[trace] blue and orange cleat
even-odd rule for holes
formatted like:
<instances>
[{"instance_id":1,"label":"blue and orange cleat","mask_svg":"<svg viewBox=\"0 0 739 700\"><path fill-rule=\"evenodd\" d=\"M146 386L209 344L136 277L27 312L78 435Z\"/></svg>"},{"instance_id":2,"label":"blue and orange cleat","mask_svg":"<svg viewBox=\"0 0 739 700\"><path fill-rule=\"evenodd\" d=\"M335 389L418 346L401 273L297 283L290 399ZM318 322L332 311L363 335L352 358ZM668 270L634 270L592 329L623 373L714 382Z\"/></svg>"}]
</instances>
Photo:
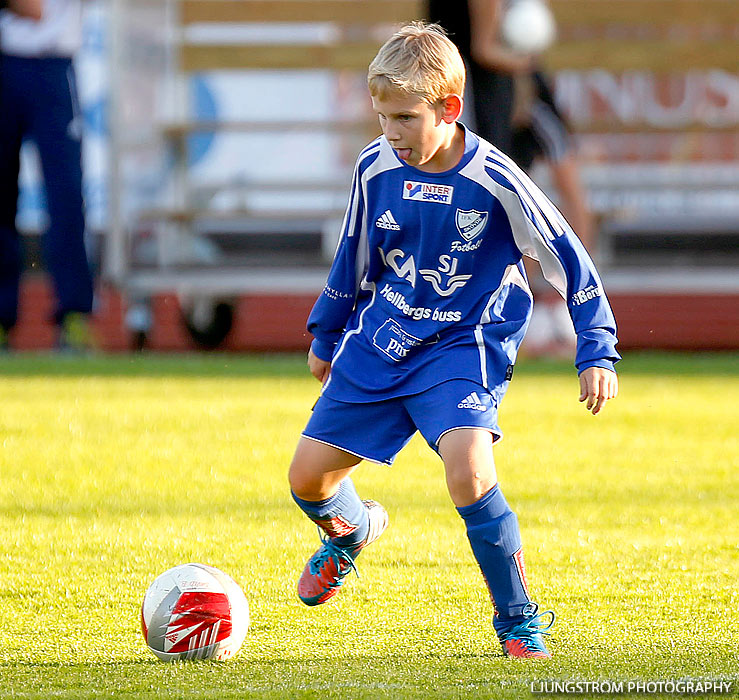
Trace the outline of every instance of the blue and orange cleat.
<instances>
[{"instance_id":1,"label":"blue and orange cleat","mask_svg":"<svg viewBox=\"0 0 739 700\"><path fill-rule=\"evenodd\" d=\"M534 605L532 610L527 614L522 622L514 625L499 635L500 641L505 655L511 658L520 659L551 659L551 654L543 642L543 635L547 635L555 620L555 614L551 610L537 614L538 606ZM543 621L544 616L551 616L547 624Z\"/></svg>"},{"instance_id":2,"label":"blue and orange cleat","mask_svg":"<svg viewBox=\"0 0 739 700\"><path fill-rule=\"evenodd\" d=\"M363 548L375 540L383 533L388 524L388 514L377 501L365 500L363 502L368 511L369 523L369 531L364 541L350 548L344 548L338 545L327 535L322 535L322 545L309 559L298 582L298 594L302 602L310 606L322 604L337 594L345 578L352 570L357 574L357 569L354 561Z\"/></svg>"}]
</instances>

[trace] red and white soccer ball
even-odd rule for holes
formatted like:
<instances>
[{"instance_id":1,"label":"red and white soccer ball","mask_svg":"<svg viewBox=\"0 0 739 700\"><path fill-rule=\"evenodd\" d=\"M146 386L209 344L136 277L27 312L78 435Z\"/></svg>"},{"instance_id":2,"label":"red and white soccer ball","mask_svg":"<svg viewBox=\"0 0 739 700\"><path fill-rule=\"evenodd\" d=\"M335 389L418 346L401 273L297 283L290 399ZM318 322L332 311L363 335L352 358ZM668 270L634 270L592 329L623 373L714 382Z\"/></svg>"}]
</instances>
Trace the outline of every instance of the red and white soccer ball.
<instances>
[{"instance_id":1,"label":"red and white soccer ball","mask_svg":"<svg viewBox=\"0 0 739 700\"><path fill-rule=\"evenodd\" d=\"M146 591L141 610L141 621L143 636L149 648L159 659L167 661L204 659L225 660L237 653L245 638L250 623L248 603L241 589L233 579L216 568L199 564L191 563L174 567L157 577Z\"/></svg>"},{"instance_id":2,"label":"red and white soccer ball","mask_svg":"<svg viewBox=\"0 0 739 700\"><path fill-rule=\"evenodd\" d=\"M556 24L552 12L543 0L518 0L512 4L503 17L501 27L503 37L508 45L516 51L523 53L538 53L548 49L556 37Z\"/></svg>"}]
</instances>

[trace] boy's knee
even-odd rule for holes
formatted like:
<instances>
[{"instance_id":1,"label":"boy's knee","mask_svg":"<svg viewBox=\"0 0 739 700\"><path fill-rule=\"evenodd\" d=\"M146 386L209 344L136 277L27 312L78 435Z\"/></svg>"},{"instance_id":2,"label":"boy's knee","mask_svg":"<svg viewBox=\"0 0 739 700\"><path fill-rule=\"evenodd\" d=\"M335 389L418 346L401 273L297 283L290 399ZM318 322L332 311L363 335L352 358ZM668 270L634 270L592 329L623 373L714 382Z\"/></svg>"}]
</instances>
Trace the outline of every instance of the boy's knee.
<instances>
[{"instance_id":1,"label":"boy's knee","mask_svg":"<svg viewBox=\"0 0 739 700\"><path fill-rule=\"evenodd\" d=\"M288 479L291 490L299 497L306 498L313 496L320 491L323 478L323 473L314 468L310 463L300 459L297 454L292 462L288 471Z\"/></svg>"},{"instance_id":2,"label":"boy's knee","mask_svg":"<svg viewBox=\"0 0 739 700\"><path fill-rule=\"evenodd\" d=\"M327 445L302 438L291 463L288 473L288 479L291 489L295 495L306 500L315 501L322 500L331 496L336 491L341 480L346 477L360 460L359 458Z\"/></svg>"},{"instance_id":3,"label":"boy's knee","mask_svg":"<svg viewBox=\"0 0 739 700\"><path fill-rule=\"evenodd\" d=\"M496 485L496 477L494 469L489 467L484 468L471 465L465 465L461 468L447 468L446 475L447 487L453 502L458 507L468 506L476 502Z\"/></svg>"},{"instance_id":4,"label":"boy's knee","mask_svg":"<svg viewBox=\"0 0 739 700\"><path fill-rule=\"evenodd\" d=\"M484 496L495 484L497 480L492 451L492 435L487 431L475 429L459 429L446 434L439 443L439 452L444 462L448 489L451 497L457 507L469 506Z\"/></svg>"}]
</instances>

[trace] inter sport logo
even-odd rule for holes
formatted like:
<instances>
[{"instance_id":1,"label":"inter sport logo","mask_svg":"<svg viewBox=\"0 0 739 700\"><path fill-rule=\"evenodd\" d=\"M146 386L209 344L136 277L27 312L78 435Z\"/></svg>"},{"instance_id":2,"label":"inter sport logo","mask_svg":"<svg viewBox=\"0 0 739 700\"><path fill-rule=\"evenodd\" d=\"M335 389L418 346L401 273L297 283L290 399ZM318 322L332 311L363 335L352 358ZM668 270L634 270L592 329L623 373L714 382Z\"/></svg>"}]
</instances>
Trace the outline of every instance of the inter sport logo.
<instances>
[{"instance_id":1,"label":"inter sport logo","mask_svg":"<svg viewBox=\"0 0 739 700\"><path fill-rule=\"evenodd\" d=\"M399 231L400 227L394 217L391 211L388 208L376 221L376 227L389 230Z\"/></svg>"},{"instance_id":2,"label":"inter sport logo","mask_svg":"<svg viewBox=\"0 0 739 700\"><path fill-rule=\"evenodd\" d=\"M404 181L403 190L403 198L416 201L441 203L447 205L451 204L453 192L453 186L411 181Z\"/></svg>"}]
</instances>

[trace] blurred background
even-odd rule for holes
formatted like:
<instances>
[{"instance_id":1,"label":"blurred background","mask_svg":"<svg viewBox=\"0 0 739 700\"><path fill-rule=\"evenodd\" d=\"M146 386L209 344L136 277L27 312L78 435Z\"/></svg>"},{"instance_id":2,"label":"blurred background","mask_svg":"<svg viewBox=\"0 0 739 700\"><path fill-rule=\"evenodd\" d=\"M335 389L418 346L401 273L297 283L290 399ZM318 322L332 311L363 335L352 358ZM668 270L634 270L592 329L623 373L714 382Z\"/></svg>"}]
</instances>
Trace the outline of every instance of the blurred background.
<instances>
[{"instance_id":1,"label":"blurred background","mask_svg":"<svg viewBox=\"0 0 739 700\"><path fill-rule=\"evenodd\" d=\"M95 330L101 350L152 349L307 350L306 317L325 280L345 205L351 170L358 151L379 133L366 90L366 67L380 45L401 22L426 16L425 3L412 0L89 0L84 3L83 49L75 56L84 122L83 159L88 248L96 273ZM620 349L736 349L739 345L739 12L736 0L550 0L558 39L539 59L552 78L556 100L575 135L581 177L597 226L596 258L619 325ZM12 334L16 349L43 349L53 346L52 297L39 242L46 223L42 183L33 146L23 149L18 227L22 230L26 261L19 322ZM548 168L534 167L533 179L557 201Z\"/></svg>"}]
</instances>

